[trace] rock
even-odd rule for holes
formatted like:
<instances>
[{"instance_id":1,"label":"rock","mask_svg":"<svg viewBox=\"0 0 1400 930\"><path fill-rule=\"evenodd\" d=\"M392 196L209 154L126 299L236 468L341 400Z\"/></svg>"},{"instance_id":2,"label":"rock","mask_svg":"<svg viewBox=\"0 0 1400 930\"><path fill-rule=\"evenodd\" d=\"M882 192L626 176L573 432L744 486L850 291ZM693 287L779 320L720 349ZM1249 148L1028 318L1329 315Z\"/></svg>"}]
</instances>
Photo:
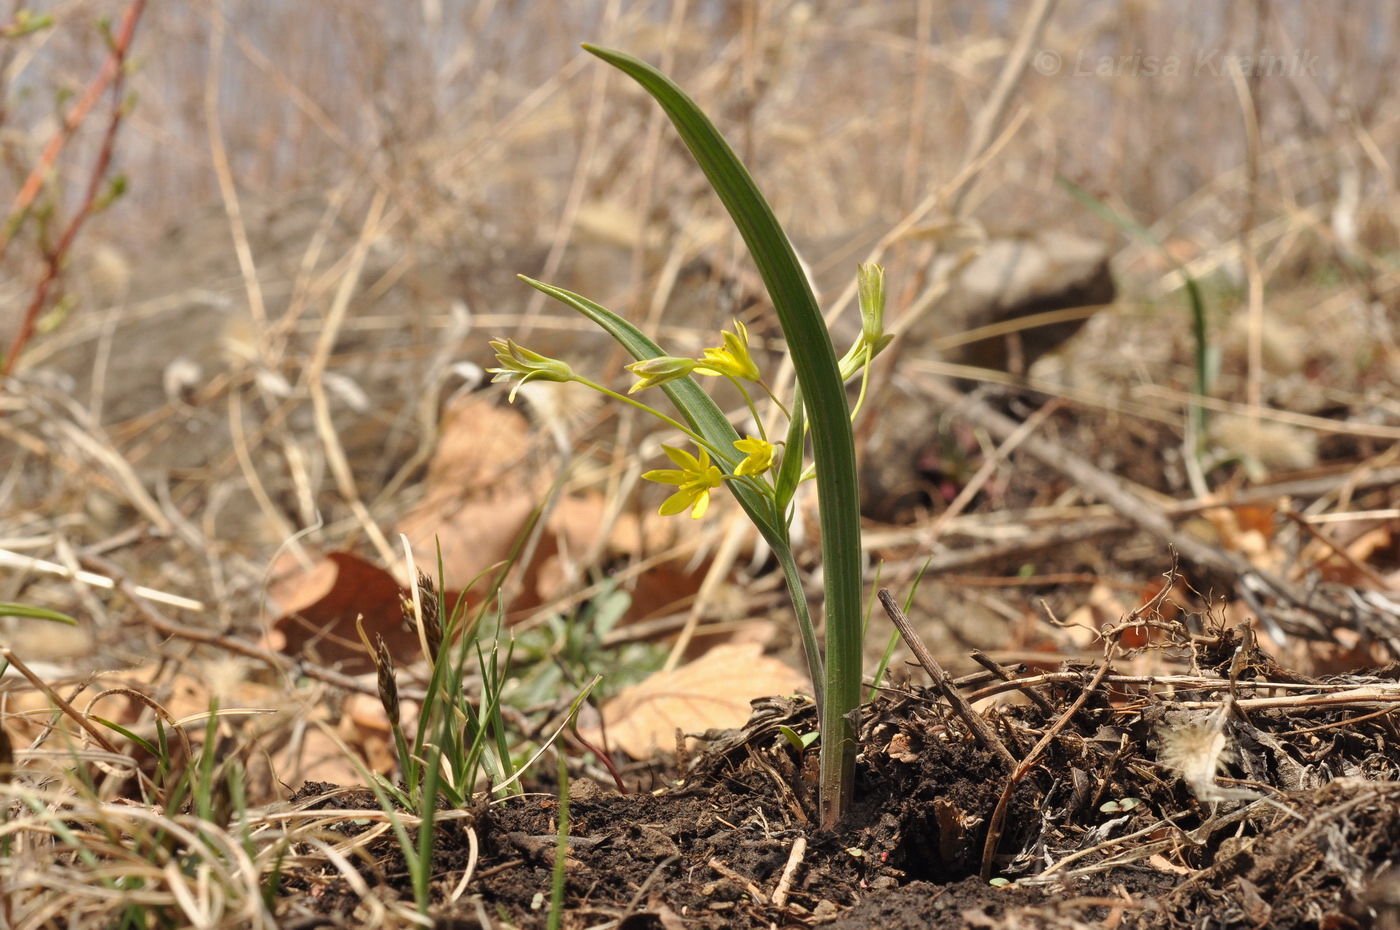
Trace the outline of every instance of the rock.
<instances>
[{"instance_id":1,"label":"rock","mask_svg":"<svg viewBox=\"0 0 1400 930\"><path fill-rule=\"evenodd\" d=\"M980 328L1051 311L1100 306L1114 301L1116 291L1109 267L1109 252L1103 244L1061 231L1048 230L1026 236L989 239L957 278L949 292L905 332L903 355L918 357L937 355L959 364L1022 372L1043 355L1056 349L1077 332L1089 315L960 344L958 336ZM960 258L951 252L940 256L931 269L931 281L942 278Z\"/></svg>"},{"instance_id":2,"label":"rock","mask_svg":"<svg viewBox=\"0 0 1400 930\"><path fill-rule=\"evenodd\" d=\"M1109 268L1109 253L1105 245L1060 231L1047 230L1024 236L988 240L962 271L947 294L920 317L909 322L896 346L899 359L939 359L964 365L1023 374L1039 358L1054 351L1079 330L1094 308L1110 303L1116 294ZM916 390L894 378L872 409L874 418L863 453L863 509L868 516L884 520L897 520L910 506L927 505L932 492L943 498L960 486L958 466L947 462L950 449L937 447L939 419ZM1065 320L969 340L964 336L986 327L1052 311L1087 308ZM937 281L960 257L951 251L934 262L929 280Z\"/></svg>"}]
</instances>

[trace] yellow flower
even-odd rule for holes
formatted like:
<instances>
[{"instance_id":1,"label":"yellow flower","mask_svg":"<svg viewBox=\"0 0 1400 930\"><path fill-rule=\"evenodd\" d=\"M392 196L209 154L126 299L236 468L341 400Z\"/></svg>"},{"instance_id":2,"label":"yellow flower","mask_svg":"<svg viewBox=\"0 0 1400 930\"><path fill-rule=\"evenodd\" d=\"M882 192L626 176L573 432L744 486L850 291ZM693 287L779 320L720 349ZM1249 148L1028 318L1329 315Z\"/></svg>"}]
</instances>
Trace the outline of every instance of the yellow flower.
<instances>
[{"instance_id":1,"label":"yellow flower","mask_svg":"<svg viewBox=\"0 0 1400 930\"><path fill-rule=\"evenodd\" d=\"M661 356L624 366L630 371L639 376L641 380L634 384L628 391L629 395L643 389L666 383L689 375L697 364L694 360L668 356Z\"/></svg>"},{"instance_id":2,"label":"yellow flower","mask_svg":"<svg viewBox=\"0 0 1400 930\"><path fill-rule=\"evenodd\" d=\"M666 454L680 469L651 470L641 475L644 479L663 484L677 486L678 490L661 505L659 513L664 516L678 514L688 509L695 520L704 515L709 506L711 490L720 486L723 479L719 468L711 464L708 452L701 448L699 459L682 450L662 445Z\"/></svg>"},{"instance_id":3,"label":"yellow flower","mask_svg":"<svg viewBox=\"0 0 1400 930\"><path fill-rule=\"evenodd\" d=\"M736 450L746 453L746 457L735 470L735 476L759 476L766 472L772 465L774 453L774 448L772 444L762 439L750 435L745 439L734 442Z\"/></svg>"},{"instance_id":4,"label":"yellow flower","mask_svg":"<svg viewBox=\"0 0 1400 930\"><path fill-rule=\"evenodd\" d=\"M562 361L549 358L522 347L510 339L490 341L490 345L496 352L497 359L503 367L487 370L494 375L492 383L518 381L508 398L512 403L521 385L533 380L540 380L564 383L575 380L575 376L568 364Z\"/></svg>"},{"instance_id":5,"label":"yellow flower","mask_svg":"<svg viewBox=\"0 0 1400 930\"><path fill-rule=\"evenodd\" d=\"M745 380L756 382L760 380L760 372L749 352L747 328L742 323L735 320L736 333L721 331L724 343L722 347L704 349L704 358L700 360L694 370L698 374L716 376L726 375Z\"/></svg>"}]
</instances>

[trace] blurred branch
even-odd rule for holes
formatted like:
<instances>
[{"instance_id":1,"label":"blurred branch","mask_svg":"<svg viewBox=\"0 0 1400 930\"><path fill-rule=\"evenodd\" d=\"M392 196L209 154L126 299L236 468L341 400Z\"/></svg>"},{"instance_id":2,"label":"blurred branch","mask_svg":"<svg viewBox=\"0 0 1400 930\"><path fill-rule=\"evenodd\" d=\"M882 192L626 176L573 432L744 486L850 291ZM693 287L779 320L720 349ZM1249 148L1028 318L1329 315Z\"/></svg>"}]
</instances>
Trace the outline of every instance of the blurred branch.
<instances>
[{"instance_id":1,"label":"blurred branch","mask_svg":"<svg viewBox=\"0 0 1400 930\"><path fill-rule=\"evenodd\" d=\"M12 372L20 354L31 336L50 289L60 274L64 260L85 220L93 213L99 190L110 164L117 132L125 112L122 95L125 81L125 63L137 23L146 5L146 0L132 0L116 33L112 35L109 54L100 72L66 116L60 129L50 140L16 197L0 231L0 260L27 216L40 190L66 144L86 118L102 94L110 88L113 100L111 114L83 199L58 241L44 256L46 267L11 345L1 373L7 375Z\"/></svg>"}]
</instances>

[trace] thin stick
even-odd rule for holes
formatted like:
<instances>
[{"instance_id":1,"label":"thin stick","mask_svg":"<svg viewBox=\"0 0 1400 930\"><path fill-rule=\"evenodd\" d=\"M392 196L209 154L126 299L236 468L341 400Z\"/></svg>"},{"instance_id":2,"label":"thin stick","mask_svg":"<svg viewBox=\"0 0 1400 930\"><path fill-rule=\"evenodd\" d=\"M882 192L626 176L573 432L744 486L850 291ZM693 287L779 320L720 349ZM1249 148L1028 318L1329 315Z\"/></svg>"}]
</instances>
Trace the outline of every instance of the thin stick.
<instances>
[{"instance_id":1,"label":"thin stick","mask_svg":"<svg viewBox=\"0 0 1400 930\"><path fill-rule=\"evenodd\" d=\"M1020 681L1010 671L979 650L972 650L971 657L1003 682L1014 683ZM1046 698L1037 692L1027 687L1018 690L1045 712L1052 715L1055 713L1055 708Z\"/></svg>"},{"instance_id":2,"label":"thin stick","mask_svg":"<svg viewBox=\"0 0 1400 930\"><path fill-rule=\"evenodd\" d=\"M1029 435L1023 439L1022 448L1026 455L1055 470L1112 507L1143 530L1168 543L1188 561L1239 586L1255 579L1270 593L1337 623L1348 623L1340 611L1315 598L1311 598L1285 581L1252 566L1235 553L1221 551L1177 530L1164 512L1130 490L1123 480L1096 467L1086 459L1041 436ZM946 406L958 416L973 420L995 437L1005 439L1017 431L1019 424L975 398L965 396L940 378L922 377L916 379L921 389L933 399Z\"/></svg>"},{"instance_id":3,"label":"thin stick","mask_svg":"<svg viewBox=\"0 0 1400 930\"><path fill-rule=\"evenodd\" d=\"M1053 399L1026 419L1017 430L1005 439L992 456L987 457L983 464L928 530L930 541L938 539L949 522L961 514L992 476L1009 458L1011 454L1025 439L1040 428L1048 418L1060 410L1065 404L1059 397Z\"/></svg>"},{"instance_id":4,"label":"thin stick","mask_svg":"<svg viewBox=\"0 0 1400 930\"><path fill-rule=\"evenodd\" d=\"M692 640L706 606L712 602L716 592L727 579L743 543L749 536L750 526L742 513L736 510L730 516L723 540L692 603L685 623L663 667L663 671L672 671L677 667Z\"/></svg>"},{"instance_id":5,"label":"thin stick","mask_svg":"<svg viewBox=\"0 0 1400 930\"><path fill-rule=\"evenodd\" d=\"M479 858L479 838L473 827L469 826L466 829L469 847L468 863L459 882L449 897L449 903L455 903L468 888L477 866Z\"/></svg>"},{"instance_id":6,"label":"thin stick","mask_svg":"<svg viewBox=\"0 0 1400 930\"><path fill-rule=\"evenodd\" d=\"M551 281L557 275L575 227L580 209L587 191L595 154L602 134L602 123L606 101L607 84L611 69L598 67L595 72L590 92L589 107L585 121L585 132L574 173L560 216L555 225L553 241L539 276L540 280ZM542 310L546 296L543 292L535 291L525 309L516 332L516 338L523 341L531 333ZM616 0L607 0L602 17L602 34L608 34L616 24L620 3ZM641 215L644 236L648 217Z\"/></svg>"},{"instance_id":7,"label":"thin stick","mask_svg":"<svg viewBox=\"0 0 1400 930\"><path fill-rule=\"evenodd\" d=\"M248 238L241 207L222 135L220 112L219 90L222 79L222 54L225 19L221 9L217 7L213 11L204 103L205 116L213 166L227 218L254 325L255 352L260 357L264 355L268 324L265 301Z\"/></svg>"},{"instance_id":8,"label":"thin stick","mask_svg":"<svg viewBox=\"0 0 1400 930\"><path fill-rule=\"evenodd\" d=\"M991 140L993 132L1024 73L1034 46L1038 44L1047 22L1056 4L1056 0L1036 0L1019 32L1016 42L1004 63L992 93L977 115L963 160L966 164L976 161ZM956 215L968 189L964 188L953 195L948 213Z\"/></svg>"},{"instance_id":9,"label":"thin stick","mask_svg":"<svg viewBox=\"0 0 1400 930\"><path fill-rule=\"evenodd\" d=\"M716 858L711 858L707 863L709 867L724 877L742 886L755 902L761 905L768 904L768 898L755 883L722 863Z\"/></svg>"},{"instance_id":10,"label":"thin stick","mask_svg":"<svg viewBox=\"0 0 1400 930\"><path fill-rule=\"evenodd\" d=\"M1290 507L1285 507L1280 510L1281 514L1297 524L1303 531L1343 560L1353 569L1360 573L1381 590L1393 591L1397 588L1392 582L1358 559L1344 547L1332 539L1325 533L1313 525L1309 518L1304 517Z\"/></svg>"},{"instance_id":11,"label":"thin stick","mask_svg":"<svg viewBox=\"0 0 1400 930\"><path fill-rule=\"evenodd\" d=\"M66 715L75 722L92 737L95 742L108 752L117 755L123 754L118 748L80 712L38 676L7 647L0 646L0 655Z\"/></svg>"},{"instance_id":12,"label":"thin stick","mask_svg":"<svg viewBox=\"0 0 1400 930\"><path fill-rule=\"evenodd\" d=\"M672 865L681 859L681 855L672 855L663 860L656 865L648 876L641 884L624 910L624 914L618 921L618 926L635 912L649 889L663 872Z\"/></svg>"},{"instance_id":13,"label":"thin stick","mask_svg":"<svg viewBox=\"0 0 1400 930\"><path fill-rule=\"evenodd\" d=\"M964 698L912 627L907 618L888 590L883 588L877 593L880 601L891 621L933 681L936 688L940 691L966 723L976 739L982 746L996 753L1010 769L1017 769L1018 762L995 733Z\"/></svg>"},{"instance_id":14,"label":"thin stick","mask_svg":"<svg viewBox=\"0 0 1400 930\"><path fill-rule=\"evenodd\" d=\"M49 574L72 579L93 587L111 589L117 586L112 579L96 573L85 571L74 572L60 564L26 556L0 549L0 566ZM137 594L152 601L188 610L205 611L205 606L202 602L142 586L135 586L131 589Z\"/></svg>"},{"instance_id":15,"label":"thin stick","mask_svg":"<svg viewBox=\"0 0 1400 930\"><path fill-rule=\"evenodd\" d=\"M807 840L805 836L799 836L794 843L787 862L772 897L772 903L777 907L786 907L787 897L795 876L796 872L804 858L807 847Z\"/></svg>"},{"instance_id":16,"label":"thin stick","mask_svg":"<svg viewBox=\"0 0 1400 930\"><path fill-rule=\"evenodd\" d=\"M317 431L327 454L327 460L339 491L353 512L387 566L396 565L396 555L383 532L374 521L361 499L349 463L332 422L322 377L367 256L370 245L380 232L380 221L387 198L387 192L381 187L376 192L352 255L350 265L340 283L304 379L309 389L314 408Z\"/></svg>"},{"instance_id":17,"label":"thin stick","mask_svg":"<svg viewBox=\"0 0 1400 930\"><path fill-rule=\"evenodd\" d=\"M1007 781L992 817L984 847L981 874L983 881L989 880L997 845L1002 833L1011 797L1015 789L1050 743L1084 705L1090 695L1104 679L1116 647L1110 647L1109 653L1103 659L1094 677L1071 706L1045 733L1022 762L1016 766L1011 776Z\"/></svg>"},{"instance_id":18,"label":"thin stick","mask_svg":"<svg viewBox=\"0 0 1400 930\"><path fill-rule=\"evenodd\" d=\"M377 689L374 681L362 680L262 648L239 638L190 627L170 619L152 606L149 599L141 594L142 589L132 584L125 572L114 563L91 555L80 560L90 567L100 569L131 602L149 625L164 635L214 646L235 654L258 660L289 677L303 676L355 693L377 695ZM400 689L401 698L422 702L426 693L416 689Z\"/></svg>"},{"instance_id":19,"label":"thin stick","mask_svg":"<svg viewBox=\"0 0 1400 930\"><path fill-rule=\"evenodd\" d=\"M125 63L137 23L145 7L145 0L134 0L125 13L121 26L111 40L110 53L100 73L65 118L62 127L51 139L14 201L0 233L0 253L2 257L65 145L103 93L110 87L113 98L111 115L82 202L53 247L44 256L46 267L11 345L0 374L12 373L25 346L33 334L50 288L59 277L77 234L94 209L100 187L111 161L117 133L126 111L122 94L126 76Z\"/></svg>"}]
</instances>

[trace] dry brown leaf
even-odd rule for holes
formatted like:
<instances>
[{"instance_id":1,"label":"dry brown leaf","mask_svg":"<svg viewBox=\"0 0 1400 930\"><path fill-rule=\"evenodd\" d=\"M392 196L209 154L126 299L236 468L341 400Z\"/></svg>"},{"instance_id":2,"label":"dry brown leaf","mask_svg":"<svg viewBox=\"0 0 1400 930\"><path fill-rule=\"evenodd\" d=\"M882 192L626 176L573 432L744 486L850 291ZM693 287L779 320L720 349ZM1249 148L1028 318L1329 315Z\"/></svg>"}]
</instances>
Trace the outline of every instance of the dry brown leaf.
<instances>
[{"instance_id":1,"label":"dry brown leaf","mask_svg":"<svg viewBox=\"0 0 1400 930\"><path fill-rule=\"evenodd\" d=\"M658 553L676 544L686 526L673 518L663 517L649 508L640 519L634 513L622 513L613 521L608 540L609 550L615 554L633 556ZM578 553L595 544L608 510L606 498L597 492L561 498L550 519L549 529L565 541L574 553Z\"/></svg>"},{"instance_id":2,"label":"dry brown leaf","mask_svg":"<svg viewBox=\"0 0 1400 930\"><path fill-rule=\"evenodd\" d=\"M371 636L380 633L397 661L410 662L420 653L417 635L403 625L398 581L388 572L348 552L332 552L306 572L297 567L274 581L269 590L269 605L280 614L272 625L268 644L290 655L311 654L321 664L340 663L341 670L354 675L374 668L355 630L356 617L362 616L366 632Z\"/></svg>"},{"instance_id":3,"label":"dry brown leaf","mask_svg":"<svg viewBox=\"0 0 1400 930\"><path fill-rule=\"evenodd\" d=\"M1378 562L1388 561L1395 542L1391 527L1380 526L1360 533L1343 547L1352 560L1346 559L1320 540L1314 540L1304 550L1303 559L1317 561L1322 580L1362 588L1371 588L1376 586L1365 571L1357 568L1357 564L1372 567ZM1334 540L1343 538L1344 528L1329 528L1328 536Z\"/></svg>"},{"instance_id":4,"label":"dry brown leaf","mask_svg":"<svg viewBox=\"0 0 1400 930\"><path fill-rule=\"evenodd\" d=\"M424 483L425 494L430 498L447 498L477 495L506 483L522 489L527 482L520 477L519 466L531 446L531 429L527 418L514 408L497 406L495 394L469 395L447 411L440 426L435 450L429 463Z\"/></svg>"},{"instance_id":5,"label":"dry brown leaf","mask_svg":"<svg viewBox=\"0 0 1400 930\"><path fill-rule=\"evenodd\" d=\"M1151 865L1161 871L1177 875L1189 875L1196 874L1191 869L1173 862L1160 854L1154 854L1148 860Z\"/></svg>"},{"instance_id":6,"label":"dry brown leaf","mask_svg":"<svg viewBox=\"0 0 1400 930\"><path fill-rule=\"evenodd\" d=\"M516 540L524 530L536 503L531 495L523 493L517 495L493 497L485 500L467 501L427 499L399 522L399 531L408 537L419 570L436 575L439 545L441 549L444 584L449 589L459 589L471 584L484 572L507 558Z\"/></svg>"},{"instance_id":7,"label":"dry brown leaf","mask_svg":"<svg viewBox=\"0 0 1400 930\"><path fill-rule=\"evenodd\" d=\"M1210 507L1201 514L1215 530L1220 545L1224 548L1240 552L1253 566L1270 571L1276 571L1284 554L1270 543L1274 534L1272 519L1266 515L1268 509L1259 507L1221 507Z\"/></svg>"},{"instance_id":8,"label":"dry brown leaf","mask_svg":"<svg viewBox=\"0 0 1400 930\"><path fill-rule=\"evenodd\" d=\"M761 646L751 643L718 646L698 660L669 672L658 672L642 682L619 693L601 708L609 744L636 759L650 758L658 749L674 749L676 728L688 734L714 728L738 728L749 719L752 699L791 693L806 688L806 678L781 661L763 656ZM583 733L594 742L603 740L601 729Z\"/></svg>"},{"instance_id":9,"label":"dry brown leaf","mask_svg":"<svg viewBox=\"0 0 1400 930\"><path fill-rule=\"evenodd\" d=\"M507 557L537 501L537 483L523 464L532 442L529 421L516 409L497 407L492 395L470 395L448 410L440 426L438 440L423 483L424 499L400 520L398 530L409 538L417 565L424 571L437 565L439 543L442 551L444 582L449 589L468 586L481 572Z\"/></svg>"}]
</instances>

